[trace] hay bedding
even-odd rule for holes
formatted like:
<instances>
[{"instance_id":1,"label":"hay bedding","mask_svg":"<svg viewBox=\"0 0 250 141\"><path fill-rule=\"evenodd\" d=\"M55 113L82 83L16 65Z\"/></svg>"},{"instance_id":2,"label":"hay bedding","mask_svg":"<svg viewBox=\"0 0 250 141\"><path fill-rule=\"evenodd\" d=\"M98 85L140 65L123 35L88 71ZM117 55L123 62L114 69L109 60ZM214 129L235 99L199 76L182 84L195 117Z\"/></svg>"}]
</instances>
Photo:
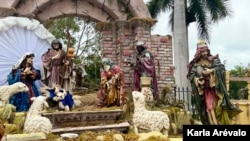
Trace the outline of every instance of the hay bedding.
<instances>
[{"instance_id":1,"label":"hay bedding","mask_svg":"<svg viewBox=\"0 0 250 141\"><path fill-rule=\"evenodd\" d=\"M87 111L92 110L90 111L97 110L110 110L119 108L121 108L116 106L108 107L103 107L101 108L96 106L96 103L98 99L97 100L97 96L96 93L88 93L90 94L80 95L73 95L73 100L74 98L75 103L78 103L75 107L74 109L73 107L73 111ZM77 102L80 102L80 105L79 103Z\"/></svg>"}]
</instances>

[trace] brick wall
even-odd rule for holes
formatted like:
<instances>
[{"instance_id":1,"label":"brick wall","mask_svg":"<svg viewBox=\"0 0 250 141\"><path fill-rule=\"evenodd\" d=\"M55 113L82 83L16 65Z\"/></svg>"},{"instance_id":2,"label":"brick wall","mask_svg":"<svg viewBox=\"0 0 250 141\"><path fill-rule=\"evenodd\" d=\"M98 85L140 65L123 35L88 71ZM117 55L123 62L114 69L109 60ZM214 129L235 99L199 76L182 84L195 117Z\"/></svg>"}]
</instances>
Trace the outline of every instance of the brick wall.
<instances>
[{"instance_id":1,"label":"brick wall","mask_svg":"<svg viewBox=\"0 0 250 141\"><path fill-rule=\"evenodd\" d=\"M151 28L153 24L149 20L141 19L137 18L129 21L119 21L111 23L106 23L102 22L97 24L97 30L101 31L102 36L100 41L102 50L102 56L109 58L123 69L125 74L125 88L128 90L133 90L133 70L122 61L126 58L130 58L134 62L136 53L135 45L137 41L143 41L146 45L147 49L154 55L155 59L156 67L156 71L158 80L159 94L166 85L173 85L174 83L173 63L172 44L172 36L168 35L164 36L156 35L151 35Z\"/></svg>"}]
</instances>

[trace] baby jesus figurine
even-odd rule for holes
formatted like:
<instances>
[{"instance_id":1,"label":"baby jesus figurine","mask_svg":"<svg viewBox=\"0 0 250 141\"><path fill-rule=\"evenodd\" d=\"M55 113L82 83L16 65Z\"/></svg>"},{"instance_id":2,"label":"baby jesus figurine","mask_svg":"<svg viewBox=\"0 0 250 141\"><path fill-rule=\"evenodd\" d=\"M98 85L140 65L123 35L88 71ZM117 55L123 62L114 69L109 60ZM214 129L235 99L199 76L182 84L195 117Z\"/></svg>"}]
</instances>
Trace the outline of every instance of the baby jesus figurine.
<instances>
[{"instance_id":1,"label":"baby jesus figurine","mask_svg":"<svg viewBox=\"0 0 250 141\"><path fill-rule=\"evenodd\" d=\"M59 110L67 111L71 111L74 106L74 101L72 97L72 96L69 91L67 91L64 89L60 88L60 86L56 85L55 84L53 89L49 88L47 88L45 89L45 93L46 97L52 100L52 101L57 103L59 108ZM43 91L44 93L44 90Z\"/></svg>"}]
</instances>

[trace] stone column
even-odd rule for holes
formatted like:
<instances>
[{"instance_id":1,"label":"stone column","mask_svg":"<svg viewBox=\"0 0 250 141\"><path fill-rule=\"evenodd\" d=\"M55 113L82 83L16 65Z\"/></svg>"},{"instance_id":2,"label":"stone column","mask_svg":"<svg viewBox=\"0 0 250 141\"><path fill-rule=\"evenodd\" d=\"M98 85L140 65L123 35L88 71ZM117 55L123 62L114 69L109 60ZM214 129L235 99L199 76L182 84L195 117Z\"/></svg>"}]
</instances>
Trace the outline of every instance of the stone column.
<instances>
[{"instance_id":1,"label":"stone column","mask_svg":"<svg viewBox=\"0 0 250 141\"><path fill-rule=\"evenodd\" d=\"M104 22L99 22L98 24L97 22L96 29L100 31L101 31L101 37L100 41L101 51L102 49L101 55L110 59L115 63L117 62L117 58L116 47L117 49L116 42L116 30L115 25L114 23Z\"/></svg>"},{"instance_id":2,"label":"stone column","mask_svg":"<svg viewBox=\"0 0 250 141\"><path fill-rule=\"evenodd\" d=\"M134 52L133 47L133 40L130 39L133 39L132 29L130 27L129 21L117 21L116 24L117 29L116 32L116 36L117 54L117 65L118 63L120 67L123 68L124 73L125 89L127 90L131 90L132 87L133 89L133 74L131 69L125 62L124 64L124 59L129 57L130 59Z\"/></svg>"},{"instance_id":3,"label":"stone column","mask_svg":"<svg viewBox=\"0 0 250 141\"><path fill-rule=\"evenodd\" d=\"M152 51L150 44L151 42L151 26L156 22L152 19L153 20L142 18L144 19L140 18L134 18L130 20L131 25L132 25L134 37L134 44L136 44L138 40L139 41L143 41L146 45L149 51Z\"/></svg>"},{"instance_id":4,"label":"stone column","mask_svg":"<svg viewBox=\"0 0 250 141\"><path fill-rule=\"evenodd\" d=\"M175 76L175 81L177 86L180 87L187 87L191 89L190 83L187 78L186 76L188 72L187 66L189 62L189 50L188 45L187 30L185 18L185 1L181 0L175 0L174 3L174 26L173 35L174 41L173 39L174 45L174 56Z\"/></svg>"}]
</instances>

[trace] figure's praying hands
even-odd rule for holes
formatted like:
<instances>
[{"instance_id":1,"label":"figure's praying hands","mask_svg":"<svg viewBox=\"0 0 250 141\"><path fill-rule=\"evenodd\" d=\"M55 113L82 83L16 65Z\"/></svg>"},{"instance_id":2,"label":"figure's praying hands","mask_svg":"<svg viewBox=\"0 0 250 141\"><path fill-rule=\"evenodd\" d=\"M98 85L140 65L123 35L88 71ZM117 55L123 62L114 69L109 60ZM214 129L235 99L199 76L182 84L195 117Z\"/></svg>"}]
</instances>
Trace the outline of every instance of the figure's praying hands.
<instances>
[{"instance_id":1,"label":"figure's praying hands","mask_svg":"<svg viewBox=\"0 0 250 141\"><path fill-rule=\"evenodd\" d=\"M24 71L25 72L26 72L30 71L30 67L26 67Z\"/></svg>"},{"instance_id":2,"label":"figure's praying hands","mask_svg":"<svg viewBox=\"0 0 250 141\"><path fill-rule=\"evenodd\" d=\"M26 67L24 71L23 72L27 74L31 74L32 72L31 71L31 67Z\"/></svg>"}]
</instances>

